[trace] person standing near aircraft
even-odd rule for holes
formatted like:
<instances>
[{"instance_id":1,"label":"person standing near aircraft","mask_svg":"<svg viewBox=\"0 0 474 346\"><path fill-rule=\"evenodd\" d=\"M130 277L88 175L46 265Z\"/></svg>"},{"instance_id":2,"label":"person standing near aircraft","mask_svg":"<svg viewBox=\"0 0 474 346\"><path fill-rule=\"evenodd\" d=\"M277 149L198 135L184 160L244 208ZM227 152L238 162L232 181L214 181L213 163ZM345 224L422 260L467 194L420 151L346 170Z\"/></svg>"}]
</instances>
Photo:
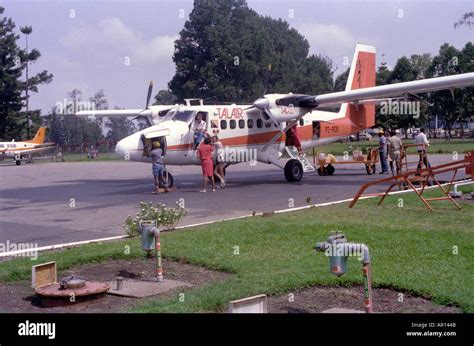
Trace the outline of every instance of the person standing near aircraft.
<instances>
[{"instance_id":1,"label":"person standing near aircraft","mask_svg":"<svg viewBox=\"0 0 474 346\"><path fill-rule=\"evenodd\" d=\"M224 164L225 166L224 157L223 146L221 141L219 141L218 137L219 136L215 135L212 138L212 143L214 147L214 151L216 152L216 163L214 169L214 175L218 177L220 180L222 189L225 188L224 173Z\"/></svg>"},{"instance_id":2,"label":"person standing near aircraft","mask_svg":"<svg viewBox=\"0 0 474 346\"><path fill-rule=\"evenodd\" d=\"M301 143L297 127L297 123L296 123L286 131L286 146L293 146L297 149L300 156L304 156L304 151L302 150Z\"/></svg>"},{"instance_id":3,"label":"person standing near aircraft","mask_svg":"<svg viewBox=\"0 0 474 346\"><path fill-rule=\"evenodd\" d=\"M419 133L415 138L414 143L420 145L416 148L419 154L419 161L417 169L419 169L418 170L422 168L422 164L424 164L426 168L430 167L430 165L427 159L427 147L429 146L429 142L427 139L424 128L421 128Z\"/></svg>"},{"instance_id":4,"label":"person standing near aircraft","mask_svg":"<svg viewBox=\"0 0 474 346\"><path fill-rule=\"evenodd\" d=\"M382 171L381 170L380 174L388 174L387 159L387 140L382 129L378 132L379 138L379 149L378 147L380 159Z\"/></svg>"},{"instance_id":5,"label":"person standing near aircraft","mask_svg":"<svg viewBox=\"0 0 474 346\"><path fill-rule=\"evenodd\" d=\"M204 142L200 144L197 150L197 155L201 162L203 177L203 190L199 191L205 193L207 189L207 179L210 178L212 185L212 191L215 192L215 185L213 163L212 155L213 153L213 147L211 144L211 140L209 137L205 137Z\"/></svg>"},{"instance_id":6,"label":"person standing near aircraft","mask_svg":"<svg viewBox=\"0 0 474 346\"><path fill-rule=\"evenodd\" d=\"M153 194L157 194L160 192L159 189L160 183L161 181L164 187L167 184L164 184L163 177L164 168L163 161L164 151L162 147L161 149L161 144L157 141L152 143L153 148L150 153L152 160L152 170L154 178L155 187L155 191L153 191ZM165 192L168 192L168 188L165 187Z\"/></svg>"},{"instance_id":7,"label":"person standing near aircraft","mask_svg":"<svg viewBox=\"0 0 474 346\"><path fill-rule=\"evenodd\" d=\"M397 136L396 135L396 131L391 131L390 135L392 135L387 139L388 143L389 156L391 160L390 163L390 169L392 173L393 176L394 174L394 170L393 163L395 160L396 168L396 172L397 176L400 172L401 160L401 153L402 143L401 139Z\"/></svg>"},{"instance_id":8,"label":"person standing near aircraft","mask_svg":"<svg viewBox=\"0 0 474 346\"><path fill-rule=\"evenodd\" d=\"M203 120L201 112L198 112L195 118L192 129L194 133L194 150L195 148L196 150L205 134L206 130L206 122Z\"/></svg>"}]
</instances>

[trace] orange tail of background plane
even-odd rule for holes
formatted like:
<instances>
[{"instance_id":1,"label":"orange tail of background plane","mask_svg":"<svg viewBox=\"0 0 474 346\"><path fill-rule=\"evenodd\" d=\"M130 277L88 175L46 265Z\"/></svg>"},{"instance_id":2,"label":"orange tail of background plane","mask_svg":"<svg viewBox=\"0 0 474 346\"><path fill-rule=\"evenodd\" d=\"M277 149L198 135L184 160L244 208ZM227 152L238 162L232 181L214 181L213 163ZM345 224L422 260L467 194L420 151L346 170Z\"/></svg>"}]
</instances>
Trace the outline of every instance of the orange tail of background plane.
<instances>
[{"instance_id":1,"label":"orange tail of background plane","mask_svg":"<svg viewBox=\"0 0 474 346\"><path fill-rule=\"evenodd\" d=\"M376 86L376 68L375 64L376 52L375 47L357 44L346 86L346 91ZM352 133L357 132L375 125L375 104L361 104L357 106L350 104L346 104L345 115L351 120Z\"/></svg>"},{"instance_id":2,"label":"orange tail of background plane","mask_svg":"<svg viewBox=\"0 0 474 346\"><path fill-rule=\"evenodd\" d=\"M40 127L36 134L32 140L26 141L28 142L36 144L43 144L44 142L46 131L46 127Z\"/></svg>"}]
</instances>

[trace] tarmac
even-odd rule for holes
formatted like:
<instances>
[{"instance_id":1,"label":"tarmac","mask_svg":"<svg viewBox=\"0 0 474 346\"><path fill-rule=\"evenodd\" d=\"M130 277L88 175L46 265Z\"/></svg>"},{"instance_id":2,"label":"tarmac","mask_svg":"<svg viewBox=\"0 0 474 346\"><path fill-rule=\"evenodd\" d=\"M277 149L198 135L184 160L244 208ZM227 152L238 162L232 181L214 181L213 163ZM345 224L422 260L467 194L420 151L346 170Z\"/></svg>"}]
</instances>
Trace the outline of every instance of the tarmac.
<instances>
[{"instance_id":1,"label":"tarmac","mask_svg":"<svg viewBox=\"0 0 474 346\"><path fill-rule=\"evenodd\" d=\"M308 205L308 198L314 204L336 201L353 197L363 183L382 178L388 175L367 175L363 164L351 164L337 165L334 176L320 176L316 173L307 173L300 182L290 184L286 181L282 170L272 165L258 163L255 167L245 163L229 167L226 175L227 187L223 190L219 189L215 192L200 193L202 181L201 170L199 166L174 166L169 168L175 179L176 192L156 195L150 193L154 190L151 164L121 161L99 161L95 162L35 163L18 166L10 165L0 165L0 243L34 243L36 247L110 237L125 234L122 225L127 216L138 212L138 202L161 202L171 207L182 198L189 214L180 221L179 226L242 216L258 212L266 212ZM452 155L432 155L430 161L432 165L450 162ZM464 178L464 172L457 177ZM377 191L384 190L382 185Z\"/></svg>"}]
</instances>

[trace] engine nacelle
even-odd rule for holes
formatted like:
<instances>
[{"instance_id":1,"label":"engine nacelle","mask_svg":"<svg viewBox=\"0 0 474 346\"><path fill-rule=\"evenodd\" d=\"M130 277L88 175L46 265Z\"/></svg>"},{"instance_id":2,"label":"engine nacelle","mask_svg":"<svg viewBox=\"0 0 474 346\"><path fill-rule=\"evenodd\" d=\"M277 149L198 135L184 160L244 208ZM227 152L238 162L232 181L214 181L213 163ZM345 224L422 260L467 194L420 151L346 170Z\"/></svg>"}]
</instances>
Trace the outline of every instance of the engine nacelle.
<instances>
[{"instance_id":1,"label":"engine nacelle","mask_svg":"<svg viewBox=\"0 0 474 346\"><path fill-rule=\"evenodd\" d=\"M301 100L308 97L307 95L279 94L268 94L254 103L255 106L262 111L261 116L264 121L271 121L272 119L278 122L286 122L294 120L303 115L311 111L311 108L300 106Z\"/></svg>"}]
</instances>

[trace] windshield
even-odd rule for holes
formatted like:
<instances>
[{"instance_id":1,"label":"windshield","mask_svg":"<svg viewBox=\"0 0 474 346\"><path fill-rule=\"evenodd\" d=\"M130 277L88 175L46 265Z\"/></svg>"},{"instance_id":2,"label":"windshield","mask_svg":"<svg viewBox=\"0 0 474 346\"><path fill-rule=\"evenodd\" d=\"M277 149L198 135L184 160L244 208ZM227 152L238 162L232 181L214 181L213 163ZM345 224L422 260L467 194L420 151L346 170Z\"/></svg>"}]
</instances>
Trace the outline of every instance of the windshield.
<instances>
[{"instance_id":1,"label":"windshield","mask_svg":"<svg viewBox=\"0 0 474 346\"><path fill-rule=\"evenodd\" d=\"M166 116L166 120L175 120L182 121L188 124L193 118L195 111L187 110L172 110L168 112Z\"/></svg>"}]
</instances>

